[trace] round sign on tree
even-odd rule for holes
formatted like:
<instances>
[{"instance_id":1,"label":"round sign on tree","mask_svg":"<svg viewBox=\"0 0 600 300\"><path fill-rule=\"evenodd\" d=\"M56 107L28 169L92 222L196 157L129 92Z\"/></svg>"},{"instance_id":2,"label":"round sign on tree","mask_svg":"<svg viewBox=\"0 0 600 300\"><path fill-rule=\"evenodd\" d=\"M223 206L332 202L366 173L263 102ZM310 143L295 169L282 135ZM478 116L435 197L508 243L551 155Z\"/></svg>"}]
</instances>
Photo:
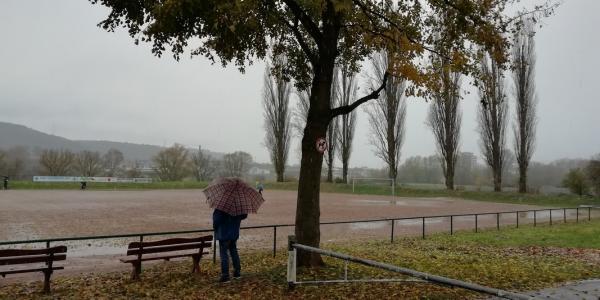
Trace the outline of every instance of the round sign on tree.
<instances>
[{"instance_id":1,"label":"round sign on tree","mask_svg":"<svg viewBox=\"0 0 600 300\"><path fill-rule=\"evenodd\" d=\"M316 142L316 150L321 154L322 154L326 151L327 147L327 142L325 138L321 137L322 138L318 138Z\"/></svg>"}]
</instances>

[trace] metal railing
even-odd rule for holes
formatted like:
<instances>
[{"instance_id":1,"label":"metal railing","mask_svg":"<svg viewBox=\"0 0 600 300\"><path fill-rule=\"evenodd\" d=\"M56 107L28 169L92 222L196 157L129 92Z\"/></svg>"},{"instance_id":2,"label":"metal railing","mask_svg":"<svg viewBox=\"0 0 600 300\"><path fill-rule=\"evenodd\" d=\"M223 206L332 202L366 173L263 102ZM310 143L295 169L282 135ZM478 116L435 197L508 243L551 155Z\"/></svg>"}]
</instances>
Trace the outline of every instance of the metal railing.
<instances>
[{"instance_id":1,"label":"metal railing","mask_svg":"<svg viewBox=\"0 0 600 300\"><path fill-rule=\"evenodd\" d=\"M322 249L296 243L294 236L288 236L288 251L287 280L289 289L296 285L307 284L324 284L339 283L362 282L385 282L408 281L414 281L416 280L394 279L366 279L348 280L347 262L351 262L367 266L385 270L409 276L419 279L415 281L428 282L466 289L508 299L531 299L531 297L526 295L502 290L463 281L426 273L414 270L372 260L355 257L341 253ZM344 279L338 280L323 280L297 281L297 269L296 264L297 250L315 253L343 260L344 262Z\"/></svg>"},{"instance_id":2,"label":"metal railing","mask_svg":"<svg viewBox=\"0 0 600 300\"><path fill-rule=\"evenodd\" d=\"M439 215L408 217L371 219L360 220L319 222L321 226L328 225L350 224L383 222L391 222L390 238L390 242L394 242L396 223L402 221L421 220L421 238L426 239L426 227L428 219L449 218L450 222L449 234L454 234L454 220L459 217L474 217L474 231L478 232L480 225L478 224L480 216L496 216L496 228L499 230L501 226L500 217L512 214L516 215L516 227L520 227L519 214L524 213L533 213L533 226L537 226L540 222L538 216L539 212L548 212L549 216L548 221L550 225L556 223L552 214L553 211L563 211L563 222L567 222L567 211L576 211L576 222L582 220L580 211L587 212L583 219L592 220L592 209L600 209L600 207L584 206L586 207L564 208L554 208L510 211L492 212L459 214ZM126 234L68 237L7 241L0 241L0 246L5 245L31 244L34 243L45 243L47 248L51 243L68 241L99 240L137 237L141 241L150 236L158 236L177 235L199 233L212 233L214 229L199 229L193 230L158 232L136 233ZM269 228L273 230L273 240L272 247L273 257L277 252L277 229L294 227L294 224L269 224L271 225L244 226L239 229L243 230L264 229ZM216 251L213 251L213 262L216 261Z\"/></svg>"}]
</instances>

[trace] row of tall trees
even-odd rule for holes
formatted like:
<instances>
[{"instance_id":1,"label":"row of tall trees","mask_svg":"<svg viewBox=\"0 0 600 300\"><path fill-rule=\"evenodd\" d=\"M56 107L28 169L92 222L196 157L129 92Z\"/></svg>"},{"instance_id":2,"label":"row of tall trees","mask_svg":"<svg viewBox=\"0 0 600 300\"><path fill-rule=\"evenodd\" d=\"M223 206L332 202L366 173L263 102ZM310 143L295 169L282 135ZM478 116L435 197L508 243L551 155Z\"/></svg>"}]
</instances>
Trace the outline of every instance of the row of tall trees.
<instances>
[{"instance_id":1,"label":"row of tall trees","mask_svg":"<svg viewBox=\"0 0 600 300\"><path fill-rule=\"evenodd\" d=\"M536 112L537 100L535 92L535 58L534 25L530 19L521 19L523 25L515 35L511 55L511 62L515 108L515 119L513 124L514 142L514 151L519 168L519 192L525 193L527 189L527 172L534 150L537 119ZM508 96L503 71L498 62L491 54L485 52L480 63L480 70L481 74L477 82L481 102L479 112L479 127L481 139L481 147L485 160L492 170L494 179L494 191L501 191L502 185L502 170L505 166L506 132L508 125Z\"/></svg>"},{"instance_id":2,"label":"row of tall trees","mask_svg":"<svg viewBox=\"0 0 600 300\"><path fill-rule=\"evenodd\" d=\"M299 137L303 136L308 114L310 91L306 90L295 91L298 101L294 110L290 110L290 102L293 96L291 83L285 80L283 75L277 71L278 65L286 63L286 58L275 57L267 65L264 77L263 100L266 136L265 143L277 176L277 181L283 181L293 128ZM405 94L406 82L403 78L394 77L388 79L379 98L365 108L368 115L372 133L370 139L375 148L375 154L383 160L388 166L390 178L396 178L400 151L404 137L404 123L406 112ZM329 124L326 132L327 148L324 157L324 162L327 169L326 182L332 182L336 158L342 163L342 182L348 182L348 173L357 118L355 111L335 117ZM334 70L334 76L331 89L333 105L347 106L353 103L358 97L359 86L357 73L351 70L348 66L338 65ZM381 51L373 54L369 59L372 66L372 70L368 84L370 88L375 89L383 83L389 65L387 52Z\"/></svg>"},{"instance_id":3,"label":"row of tall trees","mask_svg":"<svg viewBox=\"0 0 600 300\"><path fill-rule=\"evenodd\" d=\"M453 50L452 35L442 29L436 37L436 53L430 57L432 69L435 75L430 92L432 101L426 123L433 132L447 189L454 189L454 178L459 149L462 113L460 109L462 74L456 71L450 56ZM535 48L533 23L527 19L522 19L523 25L515 34L510 59L514 88L515 118L513 126L514 149L519 168L519 192L527 192L527 172L535 145L536 114L535 77ZM500 191L502 186L502 176L506 163L506 132L508 124L508 96L504 75L504 70L490 52L482 51L475 83L478 88L480 100L478 118L481 148L484 159L492 171L494 191ZM289 128L296 127L299 137L303 136L309 107L310 91L297 91L299 101L295 113L290 112L291 84L280 71L280 65L287 63L287 58L273 57L273 64L267 64L263 94L264 101L266 137L265 141L279 181L283 181L292 132ZM399 77L387 78L383 91L378 98L365 108L371 128L370 140L375 149L375 154L387 164L389 178L397 179L401 149L404 138L406 107L406 80ZM327 129L328 146L324 158L327 171L326 181L332 182L335 159L339 157L342 163L342 179L346 183L356 120L356 110L331 120ZM339 65L335 68L331 89L333 106L347 106L356 100L358 89L356 75L347 68ZM387 51L383 50L371 55L370 89L375 89L383 83L386 72L390 67Z\"/></svg>"},{"instance_id":4,"label":"row of tall trees","mask_svg":"<svg viewBox=\"0 0 600 300\"><path fill-rule=\"evenodd\" d=\"M432 99L427 122L433 133L438 151L447 189L454 189L454 174L459 151L460 134L462 114L460 108L462 74L455 71L449 57L452 50L452 43L448 44L448 36L443 31L436 37L438 51L444 55L431 55L433 73L438 74L433 83ZM536 123L537 123L536 110L537 101L535 93L535 47L533 22L528 19L520 19L522 25L514 35L509 63L512 71L513 87L513 95L515 106L515 119L513 124L514 142L514 151L519 168L519 191L523 193L527 191L527 171L534 151ZM506 166L506 135L509 111L508 101L509 97L505 81L505 71L496 57L490 51L481 51L475 81L480 100L478 119L481 150L485 161L492 171L494 191L501 191L503 170Z\"/></svg>"}]
</instances>

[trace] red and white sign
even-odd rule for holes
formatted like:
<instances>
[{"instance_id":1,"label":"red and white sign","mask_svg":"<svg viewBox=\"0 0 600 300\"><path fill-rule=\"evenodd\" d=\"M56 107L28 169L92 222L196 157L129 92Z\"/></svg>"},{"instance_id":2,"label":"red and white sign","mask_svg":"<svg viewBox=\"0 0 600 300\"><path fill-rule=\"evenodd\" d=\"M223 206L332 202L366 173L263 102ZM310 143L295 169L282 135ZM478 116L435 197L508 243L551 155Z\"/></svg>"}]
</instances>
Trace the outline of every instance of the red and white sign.
<instances>
[{"instance_id":1,"label":"red and white sign","mask_svg":"<svg viewBox=\"0 0 600 300\"><path fill-rule=\"evenodd\" d=\"M316 142L316 150L321 154L322 154L326 151L327 147L327 140L326 142L325 138L318 138Z\"/></svg>"}]
</instances>

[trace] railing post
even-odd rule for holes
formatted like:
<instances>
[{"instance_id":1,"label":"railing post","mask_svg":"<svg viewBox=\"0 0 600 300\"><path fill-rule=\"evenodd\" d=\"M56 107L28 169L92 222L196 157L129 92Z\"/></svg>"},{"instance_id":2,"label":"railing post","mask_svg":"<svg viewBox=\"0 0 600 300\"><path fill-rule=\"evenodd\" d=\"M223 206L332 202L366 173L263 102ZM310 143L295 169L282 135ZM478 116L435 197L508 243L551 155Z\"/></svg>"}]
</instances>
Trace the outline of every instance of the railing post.
<instances>
[{"instance_id":1,"label":"railing post","mask_svg":"<svg viewBox=\"0 0 600 300\"><path fill-rule=\"evenodd\" d=\"M500 214L498 213L496 213L497 219L497 230L500 230L500 222L499 218Z\"/></svg>"},{"instance_id":2,"label":"railing post","mask_svg":"<svg viewBox=\"0 0 600 300\"><path fill-rule=\"evenodd\" d=\"M344 280L347 281L348 265L348 261L346 260L344 260Z\"/></svg>"},{"instance_id":3,"label":"railing post","mask_svg":"<svg viewBox=\"0 0 600 300\"><path fill-rule=\"evenodd\" d=\"M453 235L453 215L451 215L450 218L450 234Z\"/></svg>"},{"instance_id":4,"label":"railing post","mask_svg":"<svg viewBox=\"0 0 600 300\"><path fill-rule=\"evenodd\" d=\"M425 239L425 217L423 217L422 220L422 238Z\"/></svg>"},{"instance_id":5,"label":"railing post","mask_svg":"<svg viewBox=\"0 0 600 300\"><path fill-rule=\"evenodd\" d=\"M475 233L479 232L478 231L478 214L475 214Z\"/></svg>"},{"instance_id":6,"label":"railing post","mask_svg":"<svg viewBox=\"0 0 600 300\"><path fill-rule=\"evenodd\" d=\"M296 282L296 260L297 250L292 246L296 243L296 239L295 236L291 235L289 236L288 237L288 254L287 275L288 289L293 289Z\"/></svg>"},{"instance_id":7,"label":"railing post","mask_svg":"<svg viewBox=\"0 0 600 300\"><path fill-rule=\"evenodd\" d=\"M277 256L276 255L276 247L277 231L277 226L273 226L273 257Z\"/></svg>"},{"instance_id":8,"label":"railing post","mask_svg":"<svg viewBox=\"0 0 600 300\"><path fill-rule=\"evenodd\" d=\"M390 239L392 244L394 241L394 233L395 221L396 220L392 219L391 228L391 234Z\"/></svg>"},{"instance_id":9,"label":"railing post","mask_svg":"<svg viewBox=\"0 0 600 300\"><path fill-rule=\"evenodd\" d=\"M537 212L538 211L534 210L534 227L536 227L537 223Z\"/></svg>"},{"instance_id":10,"label":"railing post","mask_svg":"<svg viewBox=\"0 0 600 300\"><path fill-rule=\"evenodd\" d=\"M516 228L519 228L519 211L517 211L516 214Z\"/></svg>"}]
</instances>

